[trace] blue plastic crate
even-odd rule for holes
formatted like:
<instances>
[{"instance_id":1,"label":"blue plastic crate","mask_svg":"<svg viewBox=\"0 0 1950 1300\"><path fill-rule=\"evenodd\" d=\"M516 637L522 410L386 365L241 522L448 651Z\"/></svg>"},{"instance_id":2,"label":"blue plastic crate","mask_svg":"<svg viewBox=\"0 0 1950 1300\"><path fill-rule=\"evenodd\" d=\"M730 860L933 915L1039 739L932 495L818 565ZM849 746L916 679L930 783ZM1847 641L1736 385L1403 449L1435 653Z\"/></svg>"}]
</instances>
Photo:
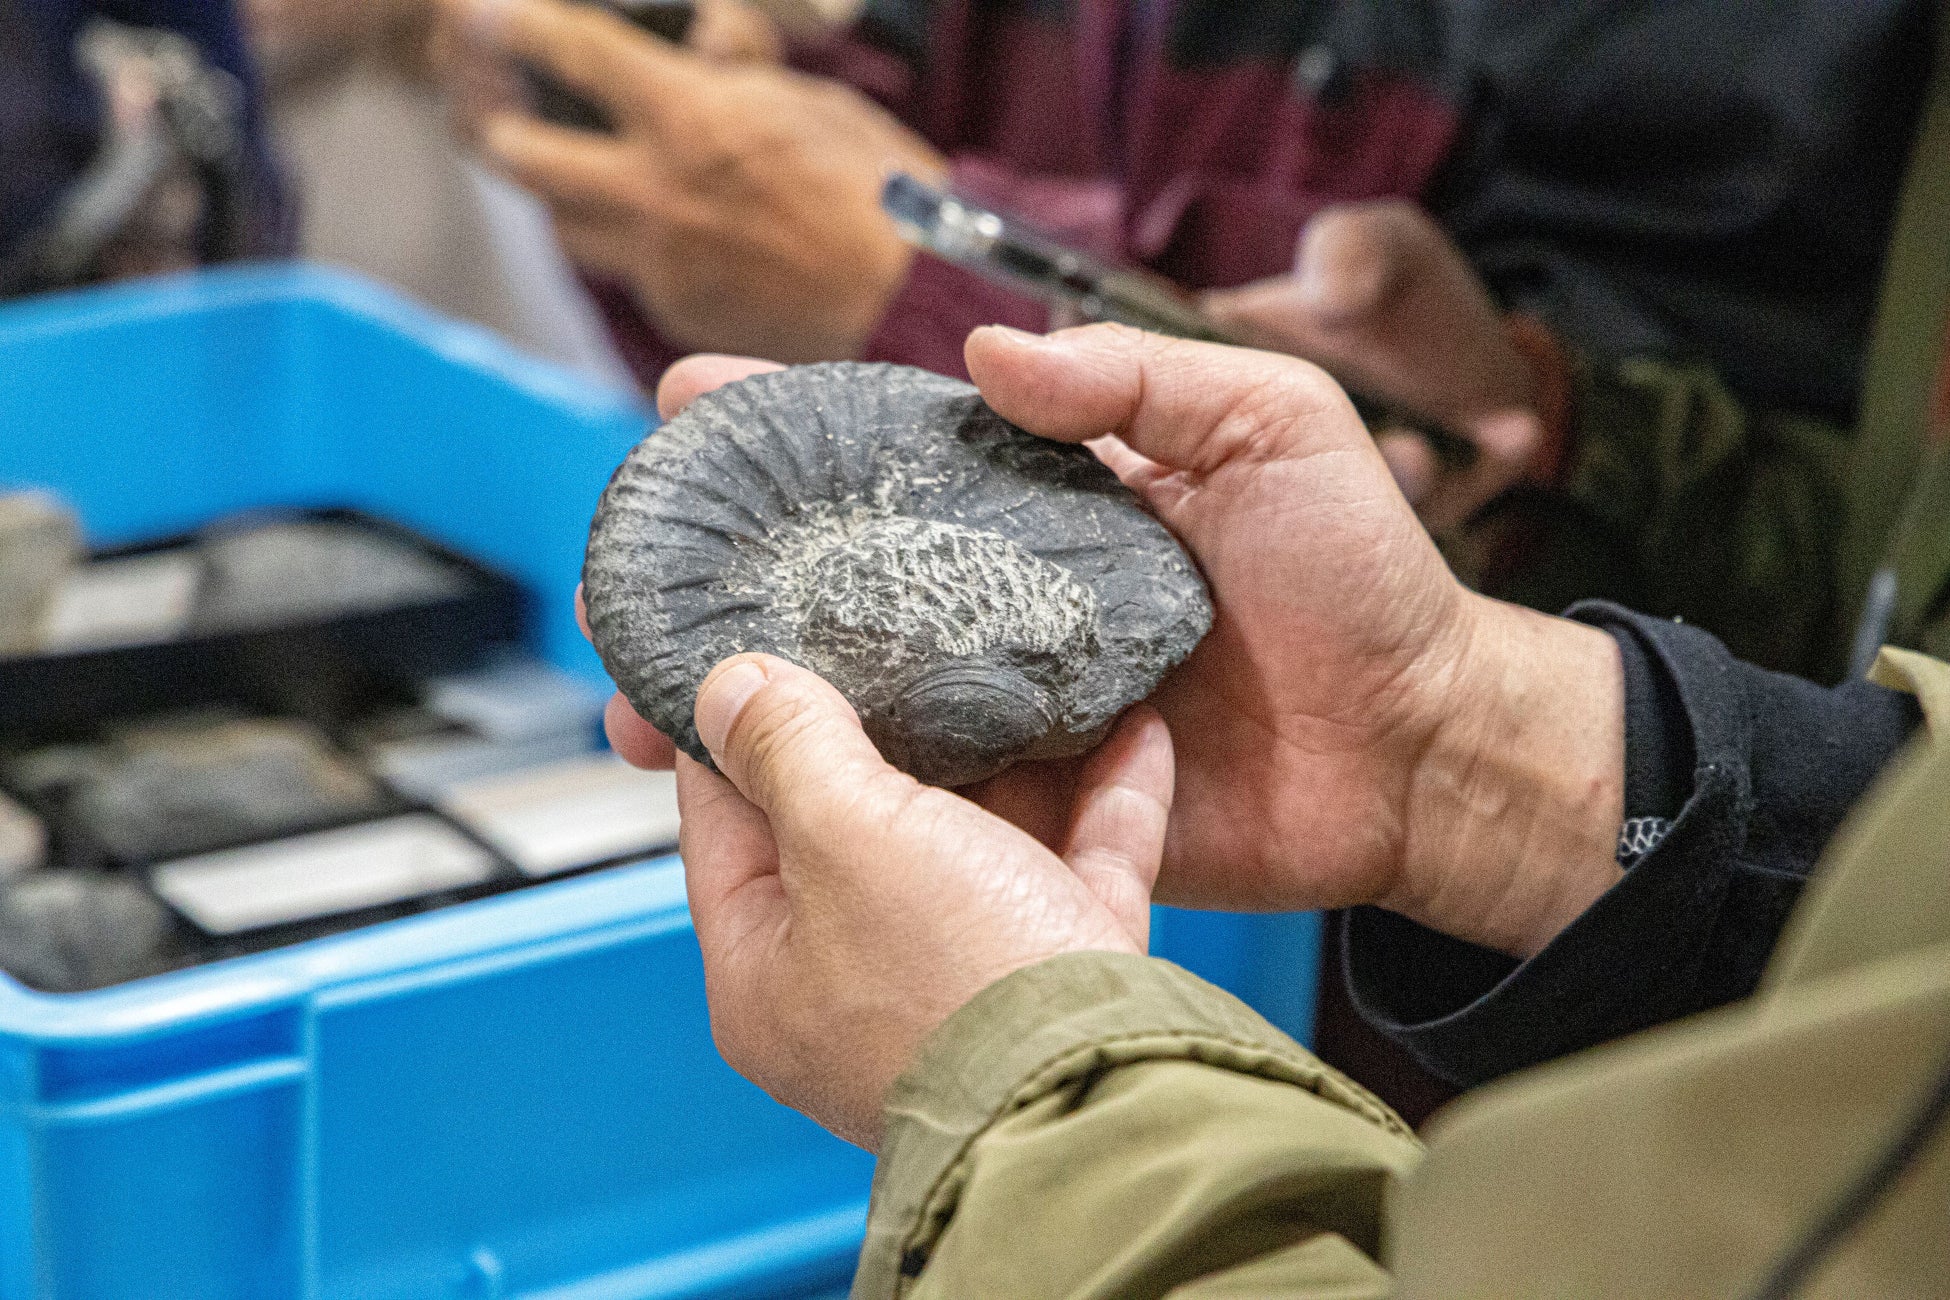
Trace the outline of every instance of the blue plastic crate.
<instances>
[{"instance_id":1,"label":"blue plastic crate","mask_svg":"<svg viewBox=\"0 0 1950 1300\"><path fill-rule=\"evenodd\" d=\"M678 865L668 860L539 887L349 934L82 995L43 996L0 977L0 1300L226 1298L611 1300L825 1294L845 1285L863 1224L871 1162L732 1074L712 1046ZM349 505L392 516L523 578L541 597L541 648L560 665L595 676L601 670L574 628L571 599L589 517L603 482L646 426L639 406L341 274L272 267L50 298L0 310L0 482L50 485L78 505L98 545L180 530L224 511L267 505ZM1313 917L1241 918L1160 910L1155 949L1242 994L1296 1033L1308 1028L1318 933Z\"/></svg>"}]
</instances>

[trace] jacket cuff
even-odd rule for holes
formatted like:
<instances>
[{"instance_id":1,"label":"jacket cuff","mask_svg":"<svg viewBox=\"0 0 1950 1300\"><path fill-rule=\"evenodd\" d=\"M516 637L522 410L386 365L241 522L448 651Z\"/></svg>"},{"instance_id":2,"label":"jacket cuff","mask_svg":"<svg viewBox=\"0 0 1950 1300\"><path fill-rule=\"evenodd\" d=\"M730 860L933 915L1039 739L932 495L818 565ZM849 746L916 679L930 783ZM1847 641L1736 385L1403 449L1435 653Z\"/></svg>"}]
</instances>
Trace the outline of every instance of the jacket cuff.
<instances>
[{"instance_id":1,"label":"jacket cuff","mask_svg":"<svg viewBox=\"0 0 1950 1300\"><path fill-rule=\"evenodd\" d=\"M1344 934L1349 995L1364 1016L1440 1075L1468 1086L1752 993L1813 865L1845 816L1908 739L1920 716L1916 699L1861 681L1830 689L1738 662L1715 638L1691 626L1589 601L1569 615L1608 631L1651 680L1635 685L1628 670L1627 752L1656 741L1685 776L1639 811L1663 815L1679 806L1671 828L1613 887L1535 957L1520 963L1368 908L1352 914ZM1913 664L1927 682L1932 662ZM1677 702L1647 702L1656 693Z\"/></svg>"},{"instance_id":2,"label":"jacket cuff","mask_svg":"<svg viewBox=\"0 0 1950 1300\"><path fill-rule=\"evenodd\" d=\"M1301 1087L1395 1134L1412 1138L1412 1131L1378 1099L1324 1064L1231 995L1164 961L1122 954L1084 953L1057 957L1008 976L977 995L927 1039L914 1066L889 1091L882 1155L875 1176L872 1208L854 1296L897 1296L903 1278L918 1276L952 1214L966 1177L970 1147L995 1122L1077 1080L1141 1061L1188 1060Z\"/></svg>"},{"instance_id":3,"label":"jacket cuff","mask_svg":"<svg viewBox=\"0 0 1950 1300\"><path fill-rule=\"evenodd\" d=\"M1710 945L1744 841L1753 801L1749 768L1751 737L1746 708L1727 705L1740 692L1739 666L1715 639L1694 629L1594 603L1575 608L1570 615L1636 641L1653 669L1678 691L1693 756L1690 789L1667 835L1610 890L1534 957L1522 962L1429 930L1397 915L1370 908L1354 909L1343 932L1344 962L1350 997L1359 1012L1436 1074L1466 1087L1671 1019L1693 1008L1701 981L1699 967Z\"/></svg>"}]
</instances>

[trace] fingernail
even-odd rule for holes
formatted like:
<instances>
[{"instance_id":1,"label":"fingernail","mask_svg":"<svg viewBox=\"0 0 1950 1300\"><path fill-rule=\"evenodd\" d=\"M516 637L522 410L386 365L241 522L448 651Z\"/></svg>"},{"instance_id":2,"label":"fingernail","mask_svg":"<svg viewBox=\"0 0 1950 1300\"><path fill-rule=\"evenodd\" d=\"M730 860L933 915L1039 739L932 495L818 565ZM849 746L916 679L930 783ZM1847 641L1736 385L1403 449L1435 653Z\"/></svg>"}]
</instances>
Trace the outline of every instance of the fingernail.
<instances>
[{"instance_id":1,"label":"fingernail","mask_svg":"<svg viewBox=\"0 0 1950 1300\"><path fill-rule=\"evenodd\" d=\"M695 706L694 721L700 738L714 757L721 757L724 744L747 703L769 681L762 669L750 662L742 662L709 678L701 690Z\"/></svg>"},{"instance_id":2,"label":"fingernail","mask_svg":"<svg viewBox=\"0 0 1950 1300\"><path fill-rule=\"evenodd\" d=\"M1046 346L1050 341L1049 336L1033 333L1005 325L993 324L980 327L979 332L1000 338L1011 343L1030 346Z\"/></svg>"}]
</instances>

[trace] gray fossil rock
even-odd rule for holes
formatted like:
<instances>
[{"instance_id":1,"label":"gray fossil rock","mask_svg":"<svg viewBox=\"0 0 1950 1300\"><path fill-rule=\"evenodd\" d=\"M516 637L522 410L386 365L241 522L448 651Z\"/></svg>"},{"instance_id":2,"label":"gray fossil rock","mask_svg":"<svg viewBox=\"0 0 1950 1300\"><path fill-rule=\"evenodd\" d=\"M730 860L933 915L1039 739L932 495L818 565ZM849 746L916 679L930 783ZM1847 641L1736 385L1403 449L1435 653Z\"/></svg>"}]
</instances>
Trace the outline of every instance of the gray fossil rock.
<instances>
[{"instance_id":1,"label":"gray fossil rock","mask_svg":"<svg viewBox=\"0 0 1950 1300\"><path fill-rule=\"evenodd\" d=\"M171 952L172 921L163 906L133 881L119 875L82 871L30 871L0 891L0 969L32 988L48 992L75 992L103 987L160 972L175 964Z\"/></svg>"},{"instance_id":2,"label":"gray fossil rock","mask_svg":"<svg viewBox=\"0 0 1950 1300\"><path fill-rule=\"evenodd\" d=\"M745 380L705 396L631 452L605 492L593 526L583 577L592 638L609 671L639 713L699 760L707 759L692 722L695 692L714 665L737 652L766 652L813 669L845 693L887 759L923 780L950 787L985 778L1018 761L1072 756L1093 746L1122 710L1146 696L1207 632L1213 615L1203 581L1179 544L1087 450L1037 439L1001 419L970 386L907 367L845 363L809 366Z\"/></svg>"},{"instance_id":3,"label":"gray fossil rock","mask_svg":"<svg viewBox=\"0 0 1950 1300\"><path fill-rule=\"evenodd\" d=\"M301 519L213 529L200 546L206 572L198 593L191 623L196 632L229 632L289 621L340 616L450 597L465 588L450 567L395 538L345 522Z\"/></svg>"}]
</instances>

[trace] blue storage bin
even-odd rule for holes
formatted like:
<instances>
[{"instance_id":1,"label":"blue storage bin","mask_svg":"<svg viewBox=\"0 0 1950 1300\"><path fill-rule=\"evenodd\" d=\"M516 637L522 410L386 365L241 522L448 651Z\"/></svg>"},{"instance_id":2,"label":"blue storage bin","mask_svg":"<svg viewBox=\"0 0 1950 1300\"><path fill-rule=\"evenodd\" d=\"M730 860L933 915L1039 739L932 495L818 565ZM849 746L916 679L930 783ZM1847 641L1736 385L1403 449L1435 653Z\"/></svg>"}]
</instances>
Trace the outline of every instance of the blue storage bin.
<instances>
[{"instance_id":1,"label":"blue storage bin","mask_svg":"<svg viewBox=\"0 0 1950 1300\"><path fill-rule=\"evenodd\" d=\"M361 931L83 995L38 995L0 976L0 1300L407 1299L633 1300L827 1294L844 1288L863 1225L871 1160L739 1080L716 1055L674 859L537 887ZM570 605L589 518L602 484L647 424L641 407L344 275L296 267L240 270L44 299L0 309L0 482L49 485L78 505L97 545L185 529L222 512L257 506L347 505L394 517L519 576L540 596L540 648L571 671L600 676ZM1159 910L1154 949L1245 996L1294 1033L1308 1029L1318 937L1314 917L1244 918Z\"/></svg>"}]
</instances>

